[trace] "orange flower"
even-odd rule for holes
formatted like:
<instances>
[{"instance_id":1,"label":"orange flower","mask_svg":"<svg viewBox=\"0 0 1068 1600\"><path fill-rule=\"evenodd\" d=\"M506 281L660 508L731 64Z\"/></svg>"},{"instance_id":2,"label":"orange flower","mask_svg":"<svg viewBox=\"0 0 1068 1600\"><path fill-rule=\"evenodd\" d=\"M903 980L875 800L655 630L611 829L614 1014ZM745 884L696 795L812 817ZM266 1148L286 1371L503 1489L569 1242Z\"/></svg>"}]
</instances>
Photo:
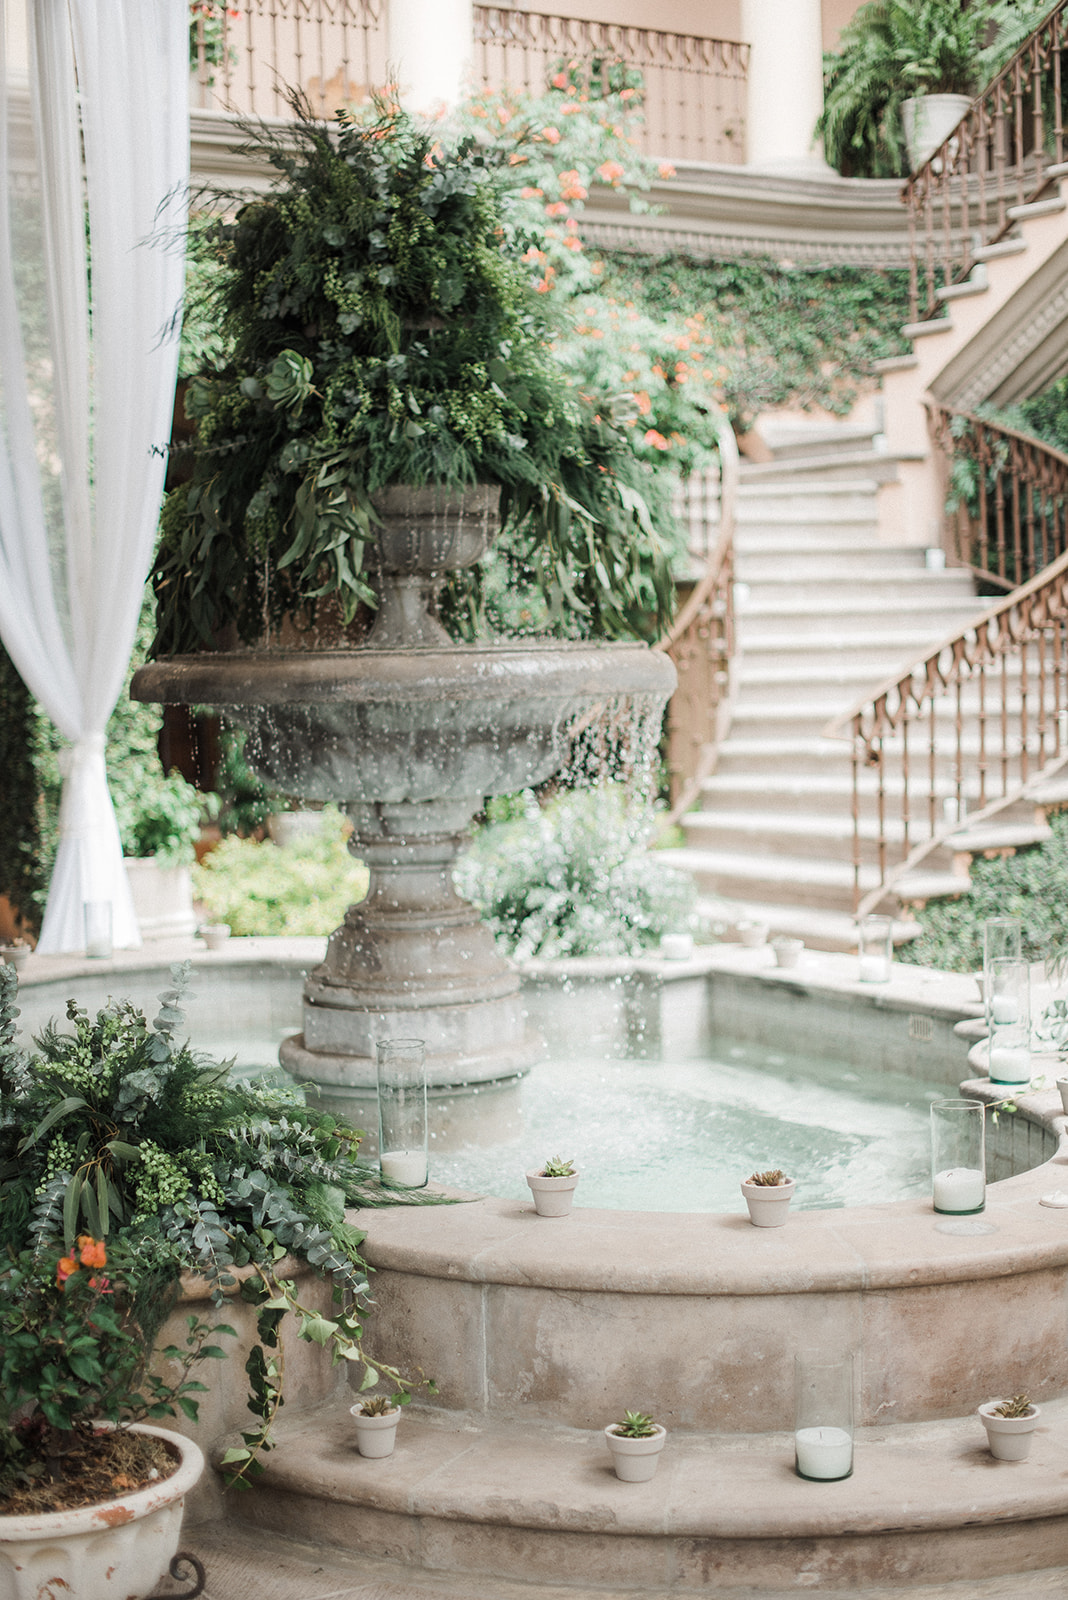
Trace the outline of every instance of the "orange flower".
<instances>
[{"instance_id":1,"label":"orange flower","mask_svg":"<svg viewBox=\"0 0 1068 1600\"><path fill-rule=\"evenodd\" d=\"M540 137L554 145L559 143L561 136L558 129L554 126L547 126L542 129Z\"/></svg>"},{"instance_id":2,"label":"orange flower","mask_svg":"<svg viewBox=\"0 0 1068 1600\"><path fill-rule=\"evenodd\" d=\"M651 414L652 408L651 398L645 390L636 392L635 398L640 416Z\"/></svg>"},{"instance_id":3,"label":"orange flower","mask_svg":"<svg viewBox=\"0 0 1068 1600\"><path fill-rule=\"evenodd\" d=\"M80 1236L77 1242L81 1263L87 1267L98 1268L104 1267L107 1263L106 1248L104 1242L95 1239L91 1236Z\"/></svg>"},{"instance_id":4,"label":"orange flower","mask_svg":"<svg viewBox=\"0 0 1068 1600\"><path fill-rule=\"evenodd\" d=\"M568 86L569 80L566 73L560 72L553 77L551 81L552 87L563 90Z\"/></svg>"},{"instance_id":5,"label":"orange flower","mask_svg":"<svg viewBox=\"0 0 1068 1600\"><path fill-rule=\"evenodd\" d=\"M61 1258L57 1265L56 1281L58 1286L62 1287L68 1278L79 1270L78 1263L70 1256Z\"/></svg>"},{"instance_id":6,"label":"orange flower","mask_svg":"<svg viewBox=\"0 0 1068 1600\"><path fill-rule=\"evenodd\" d=\"M655 429L648 429L644 436L644 442L649 445L659 450L664 451L669 450L671 447L667 439Z\"/></svg>"},{"instance_id":7,"label":"orange flower","mask_svg":"<svg viewBox=\"0 0 1068 1600\"><path fill-rule=\"evenodd\" d=\"M587 197L588 191L581 181L577 169L559 173L560 192L564 200L581 200Z\"/></svg>"},{"instance_id":8,"label":"orange flower","mask_svg":"<svg viewBox=\"0 0 1068 1600\"><path fill-rule=\"evenodd\" d=\"M538 187L526 186L521 191L521 198L526 199L539 198L543 196L543 190Z\"/></svg>"},{"instance_id":9,"label":"orange flower","mask_svg":"<svg viewBox=\"0 0 1068 1600\"><path fill-rule=\"evenodd\" d=\"M544 209L547 216L551 217L562 216L568 213L568 205L563 201L558 201L547 204Z\"/></svg>"},{"instance_id":10,"label":"orange flower","mask_svg":"<svg viewBox=\"0 0 1068 1600\"><path fill-rule=\"evenodd\" d=\"M677 175L675 167L669 162L664 161L658 164L658 176L662 179L672 179Z\"/></svg>"},{"instance_id":11,"label":"orange flower","mask_svg":"<svg viewBox=\"0 0 1068 1600\"><path fill-rule=\"evenodd\" d=\"M575 236L569 236L563 240L564 247L575 252L581 251L583 247L580 239Z\"/></svg>"},{"instance_id":12,"label":"orange flower","mask_svg":"<svg viewBox=\"0 0 1068 1600\"><path fill-rule=\"evenodd\" d=\"M512 114L510 110L503 106L498 106L497 111L497 118L500 125L504 126L511 120Z\"/></svg>"},{"instance_id":13,"label":"orange flower","mask_svg":"<svg viewBox=\"0 0 1068 1600\"><path fill-rule=\"evenodd\" d=\"M622 164L616 161L607 160L597 168L597 174L604 182L616 185L623 176L625 170Z\"/></svg>"}]
</instances>

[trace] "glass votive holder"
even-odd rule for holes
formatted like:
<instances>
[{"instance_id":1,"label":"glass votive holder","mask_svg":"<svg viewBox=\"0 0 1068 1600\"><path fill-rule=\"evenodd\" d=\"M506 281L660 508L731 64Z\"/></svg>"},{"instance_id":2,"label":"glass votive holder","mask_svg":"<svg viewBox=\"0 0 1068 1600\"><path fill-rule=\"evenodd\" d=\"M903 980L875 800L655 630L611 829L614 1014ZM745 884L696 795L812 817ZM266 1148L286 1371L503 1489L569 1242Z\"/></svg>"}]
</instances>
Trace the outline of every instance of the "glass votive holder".
<instances>
[{"instance_id":1,"label":"glass votive holder","mask_svg":"<svg viewBox=\"0 0 1068 1600\"><path fill-rule=\"evenodd\" d=\"M861 920L858 931L859 980L863 982L889 982L891 975L891 966L893 950L892 941L893 924L890 917L879 915L870 915Z\"/></svg>"},{"instance_id":2,"label":"glass votive holder","mask_svg":"<svg viewBox=\"0 0 1068 1600\"><path fill-rule=\"evenodd\" d=\"M997 1083L1021 1083L1030 1078L1030 976L1028 964L1019 957L994 957L986 963L984 996L988 1034L988 1064L991 1081Z\"/></svg>"},{"instance_id":3,"label":"glass votive holder","mask_svg":"<svg viewBox=\"0 0 1068 1600\"><path fill-rule=\"evenodd\" d=\"M83 920L86 957L96 959L111 959L113 954L112 905L111 900L91 900L83 902Z\"/></svg>"},{"instance_id":4,"label":"glass votive holder","mask_svg":"<svg viewBox=\"0 0 1068 1600\"><path fill-rule=\"evenodd\" d=\"M798 1352L795 1358L795 1468L798 1476L811 1481L834 1481L849 1477L853 1470L854 1420L854 1357L851 1351L836 1356L819 1350Z\"/></svg>"},{"instance_id":5,"label":"glass votive holder","mask_svg":"<svg viewBox=\"0 0 1068 1600\"><path fill-rule=\"evenodd\" d=\"M945 1098L932 1101L931 1109L933 1209L939 1214L966 1215L981 1212L985 1206L985 1108L982 1102L955 1098Z\"/></svg>"},{"instance_id":6,"label":"glass votive holder","mask_svg":"<svg viewBox=\"0 0 1068 1600\"><path fill-rule=\"evenodd\" d=\"M379 1121L379 1159L382 1182L390 1186L417 1188L428 1183L428 1141L427 1090L424 1041L417 1039L384 1039L376 1042L376 1061Z\"/></svg>"},{"instance_id":7,"label":"glass votive holder","mask_svg":"<svg viewBox=\"0 0 1068 1600\"><path fill-rule=\"evenodd\" d=\"M1022 922L1020 918L1006 916L985 919L983 923L983 954L984 974L992 961L1007 958L1019 960L1022 954Z\"/></svg>"}]
</instances>

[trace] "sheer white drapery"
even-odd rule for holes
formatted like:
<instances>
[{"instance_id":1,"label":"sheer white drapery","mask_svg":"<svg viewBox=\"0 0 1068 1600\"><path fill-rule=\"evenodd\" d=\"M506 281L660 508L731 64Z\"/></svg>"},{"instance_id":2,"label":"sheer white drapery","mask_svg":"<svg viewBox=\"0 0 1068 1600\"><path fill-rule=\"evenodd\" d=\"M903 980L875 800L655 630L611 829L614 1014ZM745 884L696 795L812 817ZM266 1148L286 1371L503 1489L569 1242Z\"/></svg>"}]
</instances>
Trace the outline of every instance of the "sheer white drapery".
<instances>
[{"instance_id":1,"label":"sheer white drapery","mask_svg":"<svg viewBox=\"0 0 1068 1600\"><path fill-rule=\"evenodd\" d=\"M181 226L188 198L188 12L178 0L0 0L0 484L0 638L24 680L68 740L57 855L39 948L51 952L84 949L83 902L112 901L114 942L121 947L140 943L105 771L103 732L124 680L150 559L165 467L155 448L168 437L177 361L177 335L166 331L182 295L182 252L149 241ZM91 261L91 321L86 219Z\"/></svg>"}]
</instances>

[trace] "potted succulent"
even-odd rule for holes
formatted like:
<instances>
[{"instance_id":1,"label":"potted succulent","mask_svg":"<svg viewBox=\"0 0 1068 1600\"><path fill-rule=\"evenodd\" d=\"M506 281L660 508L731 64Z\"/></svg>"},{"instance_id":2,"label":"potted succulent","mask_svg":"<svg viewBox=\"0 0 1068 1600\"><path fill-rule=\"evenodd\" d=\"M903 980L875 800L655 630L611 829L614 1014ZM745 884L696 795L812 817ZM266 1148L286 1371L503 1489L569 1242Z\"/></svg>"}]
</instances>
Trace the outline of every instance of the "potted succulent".
<instances>
[{"instance_id":1,"label":"potted succulent","mask_svg":"<svg viewBox=\"0 0 1068 1600\"><path fill-rule=\"evenodd\" d=\"M572 1160L556 1156L547 1160L541 1169L532 1169L525 1174L527 1184L531 1189L537 1214L544 1217L563 1217L570 1213L579 1175Z\"/></svg>"},{"instance_id":2,"label":"potted succulent","mask_svg":"<svg viewBox=\"0 0 1068 1600\"><path fill-rule=\"evenodd\" d=\"M210 923L201 925L198 931L203 942L210 951L218 951L229 939L231 932L231 926L227 923Z\"/></svg>"},{"instance_id":3,"label":"potted succulent","mask_svg":"<svg viewBox=\"0 0 1068 1600\"><path fill-rule=\"evenodd\" d=\"M804 943L802 939L783 936L779 936L772 940L772 947L777 965L781 968L792 968L797 966L804 948Z\"/></svg>"},{"instance_id":4,"label":"potted succulent","mask_svg":"<svg viewBox=\"0 0 1068 1600\"><path fill-rule=\"evenodd\" d=\"M740 1185L747 1205L751 1224L760 1227L779 1227L786 1223L789 1205L796 1187L795 1180L787 1178L779 1168L755 1172Z\"/></svg>"},{"instance_id":5,"label":"potted succulent","mask_svg":"<svg viewBox=\"0 0 1068 1600\"><path fill-rule=\"evenodd\" d=\"M1021 1393L1003 1401L992 1401L978 1407L978 1414L986 1430L989 1449L996 1460L1018 1461L1026 1458L1030 1450L1033 1433L1040 1415L1040 1409L1031 1403L1026 1393Z\"/></svg>"},{"instance_id":6,"label":"potted succulent","mask_svg":"<svg viewBox=\"0 0 1068 1600\"><path fill-rule=\"evenodd\" d=\"M952 131L974 97L1017 49L1050 8L1042 4L1008 5L1005 0L868 0L841 32L838 51L825 56L824 108L817 126L828 161L847 176L892 177L921 166Z\"/></svg>"},{"instance_id":7,"label":"potted succulent","mask_svg":"<svg viewBox=\"0 0 1068 1600\"><path fill-rule=\"evenodd\" d=\"M256 1308L259 1340L249 1356L250 1409L258 1421L224 1457L224 1475L231 1481L258 1475L282 1394L283 1370L274 1356L280 1322L290 1314L296 1333L356 1367L363 1366L368 1388L382 1373L404 1394L407 1384L396 1368L366 1358L356 1298L367 1289L367 1270L359 1249L362 1235L345 1215L344 1205L389 1203L373 1167L357 1158L360 1135L327 1115L310 1111L299 1094L261 1084L232 1082L228 1066L215 1063L175 1038L189 966L177 968L152 1025L128 1001L111 1002L92 1017L71 1001L67 1011L70 1033L49 1024L28 1054L15 1045L17 980L12 969L0 965L0 1247L12 1262L0 1283L18 1316L16 1267L24 1251L42 1262L60 1261L63 1274L92 1267L70 1293L106 1296L101 1304L129 1307L123 1337L149 1344L185 1273L206 1279L217 1307L240 1285L240 1299ZM291 1272L298 1266L331 1282L344 1298L329 1318L302 1300ZM79 1240L85 1238L107 1256L108 1286ZM180 1411L190 1416L185 1390L175 1398Z\"/></svg>"},{"instance_id":8,"label":"potted succulent","mask_svg":"<svg viewBox=\"0 0 1068 1600\"><path fill-rule=\"evenodd\" d=\"M397 1427L402 1410L396 1400L384 1395L377 1395L356 1403L350 1409L356 1428L357 1448L361 1456L372 1458L383 1458L393 1453Z\"/></svg>"},{"instance_id":9,"label":"potted succulent","mask_svg":"<svg viewBox=\"0 0 1068 1600\"><path fill-rule=\"evenodd\" d=\"M15 936L11 940L0 943L0 961L18 969L22 967L33 949L28 940L20 936Z\"/></svg>"},{"instance_id":10,"label":"potted succulent","mask_svg":"<svg viewBox=\"0 0 1068 1600\"><path fill-rule=\"evenodd\" d=\"M195 1420L201 1384L188 1376L195 1363L225 1354L208 1336L232 1332L191 1318L185 1351L171 1346L157 1352L173 1375L165 1382L148 1368L166 1282L158 1267L131 1245L80 1235L65 1255L62 1246L34 1247L10 1253L0 1274L0 1570L19 1572L18 1596L61 1591L72 1600L99 1600L112 1595L142 1600L166 1574L178 1544L184 1498L203 1472L204 1457L195 1442L151 1423L182 1411Z\"/></svg>"},{"instance_id":11,"label":"potted succulent","mask_svg":"<svg viewBox=\"0 0 1068 1600\"><path fill-rule=\"evenodd\" d=\"M736 928L740 942L746 948L758 948L764 946L767 941L769 930L768 923L760 921L743 919L737 923Z\"/></svg>"},{"instance_id":12,"label":"potted succulent","mask_svg":"<svg viewBox=\"0 0 1068 1600\"><path fill-rule=\"evenodd\" d=\"M654 1421L652 1417L637 1411L626 1411L622 1420L605 1427L604 1434L616 1475L621 1480L627 1482L646 1482L653 1477L667 1436L666 1428Z\"/></svg>"}]
</instances>

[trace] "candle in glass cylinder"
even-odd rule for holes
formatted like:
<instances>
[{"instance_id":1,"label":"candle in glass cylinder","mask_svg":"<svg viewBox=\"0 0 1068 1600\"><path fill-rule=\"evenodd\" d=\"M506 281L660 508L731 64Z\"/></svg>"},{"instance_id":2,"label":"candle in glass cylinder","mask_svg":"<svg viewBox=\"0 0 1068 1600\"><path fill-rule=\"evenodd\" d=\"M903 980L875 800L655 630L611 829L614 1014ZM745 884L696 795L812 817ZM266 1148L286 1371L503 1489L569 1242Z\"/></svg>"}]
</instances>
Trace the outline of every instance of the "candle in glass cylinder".
<instances>
[{"instance_id":1,"label":"candle in glass cylinder","mask_svg":"<svg viewBox=\"0 0 1068 1600\"><path fill-rule=\"evenodd\" d=\"M933 1205L937 1212L953 1214L970 1213L981 1210L985 1202L985 1177L981 1170L966 1168L954 1168L935 1173L933 1180Z\"/></svg>"},{"instance_id":2,"label":"candle in glass cylinder","mask_svg":"<svg viewBox=\"0 0 1068 1600\"><path fill-rule=\"evenodd\" d=\"M997 1025L1008 1025L1015 1024L1019 1019L1019 1006L1014 996L995 994L991 1002L991 1015L993 1023Z\"/></svg>"},{"instance_id":3,"label":"candle in glass cylinder","mask_svg":"<svg viewBox=\"0 0 1068 1600\"><path fill-rule=\"evenodd\" d=\"M414 1187L420 1187L426 1184L428 1176L428 1165L426 1152L422 1150L391 1150L382 1152L380 1156L380 1169L383 1180L388 1183L396 1183Z\"/></svg>"},{"instance_id":4,"label":"candle in glass cylinder","mask_svg":"<svg viewBox=\"0 0 1068 1600\"><path fill-rule=\"evenodd\" d=\"M805 1478L826 1481L839 1479L849 1476L852 1470L853 1448L852 1435L844 1428L829 1426L816 1426L799 1429L795 1433L796 1471Z\"/></svg>"}]
</instances>

